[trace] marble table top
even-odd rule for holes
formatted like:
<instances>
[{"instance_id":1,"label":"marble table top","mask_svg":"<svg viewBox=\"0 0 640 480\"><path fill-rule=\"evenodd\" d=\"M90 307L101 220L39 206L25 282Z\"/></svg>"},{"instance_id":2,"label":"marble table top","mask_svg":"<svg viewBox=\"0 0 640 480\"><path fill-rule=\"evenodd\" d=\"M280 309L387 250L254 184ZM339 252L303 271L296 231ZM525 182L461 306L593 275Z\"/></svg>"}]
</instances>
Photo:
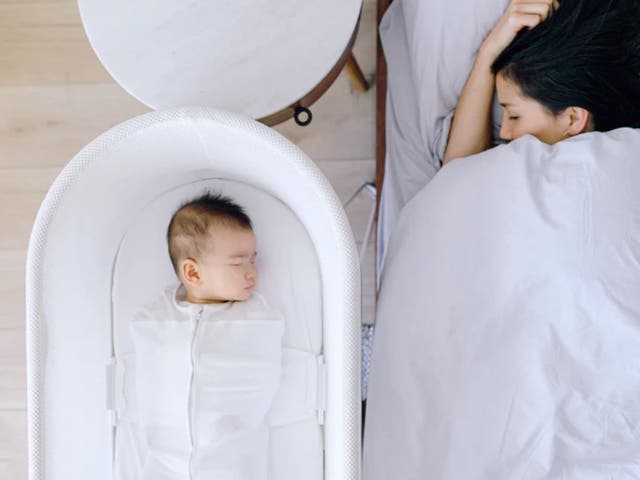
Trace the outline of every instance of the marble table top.
<instances>
[{"instance_id":1,"label":"marble table top","mask_svg":"<svg viewBox=\"0 0 640 480\"><path fill-rule=\"evenodd\" d=\"M138 100L155 109L187 105L201 105L221 108L261 118L286 108L312 90L331 69L343 53L356 25L363 0L79 0L80 13L88 37L101 62L117 82Z\"/></svg>"}]
</instances>

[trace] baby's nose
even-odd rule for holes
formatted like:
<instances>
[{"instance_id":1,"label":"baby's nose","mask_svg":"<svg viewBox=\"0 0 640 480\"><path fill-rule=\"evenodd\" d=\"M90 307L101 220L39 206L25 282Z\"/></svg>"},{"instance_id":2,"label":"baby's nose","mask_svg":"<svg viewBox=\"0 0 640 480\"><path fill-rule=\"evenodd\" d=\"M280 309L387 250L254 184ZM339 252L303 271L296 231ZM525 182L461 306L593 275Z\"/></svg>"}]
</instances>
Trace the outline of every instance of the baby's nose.
<instances>
[{"instance_id":1,"label":"baby's nose","mask_svg":"<svg viewBox=\"0 0 640 480\"><path fill-rule=\"evenodd\" d=\"M246 272L245 277L248 280L252 280L256 278L257 274L257 271L254 266L253 268L251 268Z\"/></svg>"}]
</instances>

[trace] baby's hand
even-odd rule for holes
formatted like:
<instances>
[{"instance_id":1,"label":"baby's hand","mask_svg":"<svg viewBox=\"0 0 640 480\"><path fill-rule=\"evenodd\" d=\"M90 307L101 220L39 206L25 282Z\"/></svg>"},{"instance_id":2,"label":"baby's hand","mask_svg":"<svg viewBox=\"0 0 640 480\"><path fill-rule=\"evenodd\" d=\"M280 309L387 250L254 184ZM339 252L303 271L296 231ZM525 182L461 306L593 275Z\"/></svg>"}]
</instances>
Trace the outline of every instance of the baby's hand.
<instances>
[{"instance_id":1,"label":"baby's hand","mask_svg":"<svg viewBox=\"0 0 640 480\"><path fill-rule=\"evenodd\" d=\"M533 28L538 25L550 16L555 9L559 8L559 4L558 0L512 0L502 16L499 20L483 43L480 50L491 62L496 59L499 55L511 42L523 27Z\"/></svg>"}]
</instances>

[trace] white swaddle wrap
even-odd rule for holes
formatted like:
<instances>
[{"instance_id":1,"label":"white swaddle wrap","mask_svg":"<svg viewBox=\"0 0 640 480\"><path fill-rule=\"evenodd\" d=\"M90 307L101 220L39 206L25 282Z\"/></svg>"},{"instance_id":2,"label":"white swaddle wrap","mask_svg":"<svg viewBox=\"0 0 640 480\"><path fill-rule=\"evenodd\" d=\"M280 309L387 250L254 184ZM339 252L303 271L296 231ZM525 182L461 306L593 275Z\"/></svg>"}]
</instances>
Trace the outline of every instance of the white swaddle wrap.
<instances>
[{"instance_id":1,"label":"white swaddle wrap","mask_svg":"<svg viewBox=\"0 0 640 480\"><path fill-rule=\"evenodd\" d=\"M169 289L153 304L138 314L130 326L135 350L135 382L138 423L146 445L141 478L158 480L211 478L222 479L266 479L268 474L268 448L269 434L266 418L279 386L282 370L282 342L284 323L282 317L268 306L259 294L253 294L248 301L201 305L190 304L180 299L181 290Z\"/></svg>"}]
</instances>

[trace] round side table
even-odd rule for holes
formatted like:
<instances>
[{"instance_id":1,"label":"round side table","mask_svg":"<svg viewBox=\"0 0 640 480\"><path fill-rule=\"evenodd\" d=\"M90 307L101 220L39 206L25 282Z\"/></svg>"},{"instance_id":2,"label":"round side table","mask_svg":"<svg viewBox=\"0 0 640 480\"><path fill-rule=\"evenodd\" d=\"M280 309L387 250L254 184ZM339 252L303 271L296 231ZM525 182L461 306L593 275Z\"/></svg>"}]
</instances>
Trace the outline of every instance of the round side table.
<instances>
[{"instance_id":1,"label":"round side table","mask_svg":"<svg viewBox=\"0 0 640 480\"><path fill-rule=\"evenodd\" d=\"M330 0L314 1L284 0L111 0L79 0L79 10L87 36L98 57L114 79L133 96L153 109L187 105L199 105L215 107L246 114L268 125L274 125L295 116L299 125L311 120L309 106L325 92L345 66L361 90L367 89L367 84L351 52L357 31L362 0Z\"/></svg>"}]
</instances>

